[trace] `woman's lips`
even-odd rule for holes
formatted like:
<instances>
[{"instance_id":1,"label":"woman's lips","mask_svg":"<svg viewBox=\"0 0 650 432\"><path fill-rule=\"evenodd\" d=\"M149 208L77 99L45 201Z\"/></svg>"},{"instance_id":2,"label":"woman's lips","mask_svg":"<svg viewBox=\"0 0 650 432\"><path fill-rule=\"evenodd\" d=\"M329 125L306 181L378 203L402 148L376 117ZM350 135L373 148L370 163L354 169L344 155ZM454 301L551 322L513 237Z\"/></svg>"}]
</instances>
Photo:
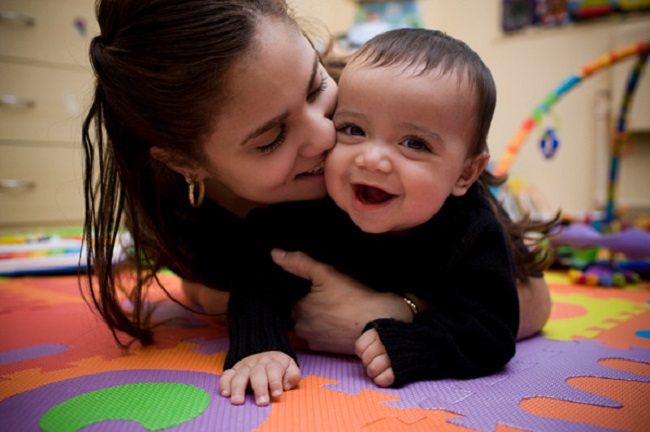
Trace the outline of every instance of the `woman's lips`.
<instances>
[{"instance_id":1,"label":"woman's lips","mask_svg":"<svg viewBox=\"0 0 650 432\"><path fill-rule=\"evenodd\" d=\"M316 175L323 174L324 170L324 163L321 163L321 164L314 168L308 171L298 174L298 176L296 177L305 176Z\"/></svg>"}]
</instances>

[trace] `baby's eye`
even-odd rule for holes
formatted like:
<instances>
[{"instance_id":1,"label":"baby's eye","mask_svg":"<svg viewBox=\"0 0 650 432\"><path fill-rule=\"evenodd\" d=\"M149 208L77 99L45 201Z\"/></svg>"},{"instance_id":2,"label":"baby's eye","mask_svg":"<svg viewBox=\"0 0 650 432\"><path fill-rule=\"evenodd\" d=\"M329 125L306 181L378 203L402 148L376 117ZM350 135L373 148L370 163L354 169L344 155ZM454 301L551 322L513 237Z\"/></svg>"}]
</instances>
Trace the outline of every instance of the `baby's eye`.
<instances>
[{"instance_id":1,"label":"baby's eye","mask_svg":"<svg viewBox=\"0 0 650 432\"><path fill-rule=\"evenodd\" d=\"M339 132L352 136L364 136L365 134L363 130L359 127L355 125L351 124L347 124L337 128L337 132Z\"/></svg>"},{"instance_id":2,"label":"baby's eye","mask_svg":"<svg viewBox=\"0 0 650 432\"><path fill-rule=\"evenodd\" d=\"M418 151L425 151L429 152L431 151L430 147L426 141L419 138L407 138L401 142L401 146L402 145L407 148Z\"/></svg>"}]
</instances>

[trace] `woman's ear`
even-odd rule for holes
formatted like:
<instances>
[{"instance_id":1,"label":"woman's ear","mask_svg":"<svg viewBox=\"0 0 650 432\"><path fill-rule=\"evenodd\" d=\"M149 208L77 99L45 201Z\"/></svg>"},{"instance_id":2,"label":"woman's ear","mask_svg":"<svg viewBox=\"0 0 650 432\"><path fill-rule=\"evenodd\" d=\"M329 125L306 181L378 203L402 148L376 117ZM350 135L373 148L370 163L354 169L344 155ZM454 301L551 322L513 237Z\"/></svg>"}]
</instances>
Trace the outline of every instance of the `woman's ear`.
<instances>
[{"instance_id":1,"label":"woman's ear","mask_svg":"<svg viewBox=\"0 0 650 432\"><path fill-rule=\"evenodd\" d=\"M169 151L160 147L151 147L149 150L150 156L154 159L162 163L172 170L184 176L191 171L190 167L186 166L179 161L178 158L174 158Z\"/></svg>"},{"instance_id":2,"label":"woman's ear","mask_svg":"<svg viewBox=\"0 0 650 432\"><path fill-rule=\"evenodd\" d=\"M191 179L195 181L203 180L206 176L203 170L189 163L188 163L177 157L172 156L171 152L160 147L151 147L149 151L151 157L167 166L167 167L183 176L186 180Z\"/></svg>"},{"instance_id":3,"label":"woman's ear","mask_svg":"<svg viewBox=\"0 0 650 432\"><path fill-rule=\"evenodd\" d=\"M488 162L490 156L487 152L483 152L478 155L468 158L465 162L463 170L452 191L452 195L457 196L463 196L471 186L479 177L485 168Z\"/></svg>"}]
</instances>

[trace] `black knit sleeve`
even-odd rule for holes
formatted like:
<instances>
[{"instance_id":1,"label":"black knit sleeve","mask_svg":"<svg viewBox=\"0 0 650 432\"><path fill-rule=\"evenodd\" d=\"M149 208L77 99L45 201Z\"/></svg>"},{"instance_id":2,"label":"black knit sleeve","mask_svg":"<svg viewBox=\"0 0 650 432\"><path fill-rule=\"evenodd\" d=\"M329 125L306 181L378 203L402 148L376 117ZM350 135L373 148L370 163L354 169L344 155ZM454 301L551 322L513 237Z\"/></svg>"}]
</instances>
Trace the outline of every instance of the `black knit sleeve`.
<instances>
[{"instance_id":1,"label":"black knit sleeve","mask_svg":"<svg viewBox=\"0 0 650 432\"><path fill-rule=\"evenodd\" d=\"M281 207L278 211L256 211L247 218L249 241L246 259L249 264L248 272L240 275L237 287L232 289L228 307L228 329L230 346L224 365L226 370L245 357L267 351L280 351L286 353L297 361L295 353L290 343L288 333L292 327L291 310L297 300L308 293L310 286L309 282L285 272L271 260L270 249L277 244L276 236L285 230L277 229L276 221L282 221L285 209ZM292 208L285 210L291 214Z\"/></svg>"},{"instance_id":2,"label":"black knit sleeve","mask_svg":"<svg viewBox=\"0 0 650 432\"><path fill-rule=\"evenodd\" d=\"M443 274L430 276L427 280L434 281L429 289L429 295L421 293L434 302L434 308L418 313L411 324L391 319L381 319L370 322L365 329L375 328L387 350L396 379L394 387L418 380L449 378L469 378L482 376L499 371L514 355L519 319L519 310L513 259L504 234L499 225L495 223L481 226L465 234L454 252L449 266Z\"/></svg>"},{"instance_id":3,"label":"black knit sleeve","mask_svg":"<svg viewBox=\"0 0 650 432\"><path fill-rule=\"evenodd\" d=\"M282 295L282 289L286 290L277 279L260 279L241 289L233 290L228 307L228 331L230 344L224 366L224 370L230 368L241 359L251 355L267 351L282 351L296 360L295 353L289 341L288 333L292 325L290 317L293 300L290 295Z\"/></svg>"}]
</instances>

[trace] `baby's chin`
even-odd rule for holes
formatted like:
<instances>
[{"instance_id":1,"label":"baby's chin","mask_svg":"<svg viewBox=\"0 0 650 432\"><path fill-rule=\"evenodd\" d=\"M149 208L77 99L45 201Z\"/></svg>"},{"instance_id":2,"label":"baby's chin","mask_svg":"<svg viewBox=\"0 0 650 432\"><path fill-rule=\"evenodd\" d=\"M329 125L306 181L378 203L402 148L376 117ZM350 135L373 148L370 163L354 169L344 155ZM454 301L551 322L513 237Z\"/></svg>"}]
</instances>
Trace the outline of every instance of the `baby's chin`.
<instances>
[{"instance_id":1,"label":"baby's chin","mask_svg":"<svg viewBox=\"0 0 650 432\"><path fill-rule=\"evenodd\" d=\"M409 232L413 229L427 222L428 218L421 221L419 217L415 220L411 218L407 219L400 217L400 215L376 215L370 216L367 214L361 214L353 211L347 213L355 225L364 232L371 234L392 234L396 235L405 234Z\"/></svg>"},{"instance_id":2,"label":"baby's chin","mask_svg":"<svg viewBox=\"0 0 650 432\"><path fill-rule=\"evenodd\" d=\"M365 224L357 224L355 221L355 225L364 232L370 234L391 234L395 235L406 234L414 227L410 226L406 227L398 226L388 226L384 225L380 226Z\"/></svg>"},{"instance_id":3,"label":"baby's chin","mask_svg":"<svg viewBox=\"0 0 650 432\"><path fill-rule=\"evenodd\" d=\"M350 215L351 218L354 224L362 231L369 234L382 234L396 232L402 231L398 227L398 226L384 219L373 220L368 218L362 217L355 217L354 215Z\"/></svg>"}]
</instances>

